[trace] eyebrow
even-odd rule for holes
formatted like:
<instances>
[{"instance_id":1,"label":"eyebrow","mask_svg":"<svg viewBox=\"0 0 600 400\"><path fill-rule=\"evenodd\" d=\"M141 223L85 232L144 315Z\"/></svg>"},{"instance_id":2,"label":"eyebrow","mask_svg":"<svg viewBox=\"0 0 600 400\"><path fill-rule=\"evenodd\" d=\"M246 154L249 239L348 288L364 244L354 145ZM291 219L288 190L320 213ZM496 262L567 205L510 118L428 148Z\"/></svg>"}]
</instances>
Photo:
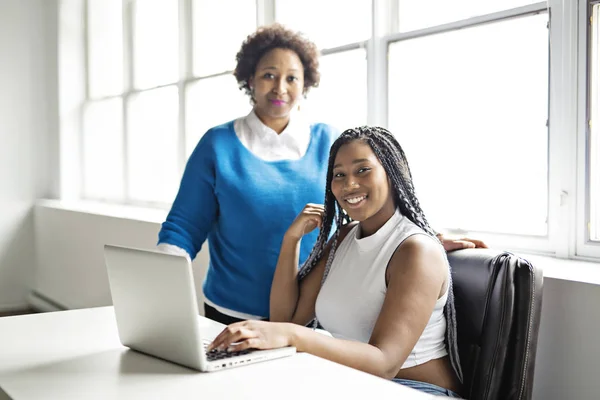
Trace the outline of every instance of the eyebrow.
<instances>
[{"instance_id":1,"label":"eyebrow","mask_svg":"<svg viewBox=\"0 0 600 400\"><path fill-rule=\"evenodd\" d=\"M364 162L368 162L371 160L364 158L360 159L357 159L352 162L352 164L356 164ZM340 167L341 167L341 164L337 164L333 166L333 169Z\"/></svg>"}]
</instances>

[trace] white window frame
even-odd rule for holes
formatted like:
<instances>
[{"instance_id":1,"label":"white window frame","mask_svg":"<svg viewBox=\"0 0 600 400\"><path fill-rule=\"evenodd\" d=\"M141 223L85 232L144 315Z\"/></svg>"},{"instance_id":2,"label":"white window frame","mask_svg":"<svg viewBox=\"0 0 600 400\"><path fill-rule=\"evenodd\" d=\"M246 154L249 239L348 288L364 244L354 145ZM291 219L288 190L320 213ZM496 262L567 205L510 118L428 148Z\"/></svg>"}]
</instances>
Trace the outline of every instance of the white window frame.
<instances>
[{"instance_id":1,"label":"white window frame","mask_svg":"<svg viewBox=\"0 0 600 400\"><path fill-rule=\"evenodd\" d=\"M600 258L600 242L590 240L590 226L591 222L590 209L590 161L588 155L589 150L588 146L591 133L591 106L590 91L591 79L590 75L591 59L590 49L591 45L592 7L596 4L600 4L600 0L578 0L578 7L578 79L577 83L578 93L577 102L578 106L577 125L577 205L576 228L577 236L575 250L575 256L585 258Z\"/></svg>"},{"instance_id":2,"label":"white window frame","mask_svg":"<svg viewBox=\"0 0 600 400\"><path fill-rule=\"evenodd\" d=\"M587 180L586 141L588 133L588 100L587 51L589 20L588 5L596 0L552 0L408 32L398 32L398 0L372 0L372 36L367 40L322 50L323 56L364 48L367 56L367 124L388 126L388 47L394 42L532 14L543 12L549 13L550 25L549 132L548 199L548 235L543 237L456 231L455 233L472 235L488 241L498 247L568 258L598 260L600 256L600 243L588 241L589 199L586 186ZM185 165L186 109L186 87L199 80L232 73L228 71L208 76L193 77L192 0L178 0L180 12L179 80L163 86L177 86L179 93L178 168L182 173ZM124 82L126 90L118 96L123 99L124 146L127 144L127 97L142 91L133 89L132 30L132 0L123 0L124 61ZM84 47L81 64L85 74L84 96L78 116L71 119L75 125L81 119L85 105L93 100L89 98L88 79L87 0L83 12ZM276 15L275 0L256 0L258 26L274 22ZM168 208L169 204L159 204L148 202L135 202L125 199L124 204ZM62 182L62 193L81 193L83 176L79 172L79 189L74 191ZM83 165L81 148L82 134L77 137L79 149L79 166ZM65 161L61 158L61 168L74 165L73 160ZM129 185L125 158L124 184ZM74 138L70 128L69 137ZM67 173L60 170L61 177Z\"/></svg>"},{"instance_id":3,"label":"white window frame","mask_svg":"<svg viewBox=\"0 0 600 400\"><path fill-rule=\"evenodd\" d=\"M387 57L387 50L392 43L419 38L435 34L441 34L465 28L479 26L490 23L499 22L505 20L543 13L549 13L547 2L540 2L534 4L501 11L425 28L412 31L393 33L383 38L386 51L384 55ZM434 227L434 229L439 229L452 235L469 236L480 238L508 249L532 251L538 253L546 254L551 252L550 233L552 223L549 217L549 234L545 236L536 236L494 233L477 231L468 231L453 229L450 227ZM388 118L387 113L384 118L385 124L387 126ZM550 188L553 182L549 182L549 193L551 193ZM552 71L552 65L548 66ZM549 98L549 102L553 101Z\"/></svg>"},{"instance_id":4,"label":"white window frame","mask_svg":"<svg viewBox=\"0 0 600 400\"><path fill-rule=\"evenodd\" d=\"M123 110L123 149L124 153L123 166L123 187L124 199L121 203L125 205L169 209L171 204L148 201L135 201L128 198L129 179L127 164L128 151L127 146L129 133L127 129L128 123L128 115L127 110L129 97L159 88L174 86L178 88L179 104L177 148L178 171L180 175L183 173L187 159L186 154L186 94L188 86L203 79L208 79L224 75L230 75L234 72L230 70L203 76L194 76L193 69L193 0L177 0L179 9L179 68L177 81L137 90L134 86L134 55L132 51L133 45L133 20L135 0L123 0L123 74L124 88L123 92L117 95L90 98L89 85L89 77L88 4L88 0L84 0L83 19L84 40L83 59L85 74L85 93L81 113L87 104L112 98L121 98ZM274 0L256 0L257 12L257 25L273 23L274 9ZM84 176L80 172L77 190L80 199L95 201L103 201L106 199L83 197L83 182ZM79 165L83 167L82 132L79 136Z\"/></svg>"}]
</instances>

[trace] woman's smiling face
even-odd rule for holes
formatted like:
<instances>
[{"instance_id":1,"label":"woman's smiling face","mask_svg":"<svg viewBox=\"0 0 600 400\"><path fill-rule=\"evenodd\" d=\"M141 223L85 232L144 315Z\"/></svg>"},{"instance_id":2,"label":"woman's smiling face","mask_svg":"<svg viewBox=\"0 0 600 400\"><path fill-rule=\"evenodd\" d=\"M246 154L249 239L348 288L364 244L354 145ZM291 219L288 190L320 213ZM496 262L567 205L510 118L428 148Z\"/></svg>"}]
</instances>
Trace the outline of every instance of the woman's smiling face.
<instances>
[{"instance_id":1,"label":"woman's smiling face","mask_svg":"<svg viewBox=\"0 0 600 400\"><path fill-rule=\"evenodd\" d=\"M253 89L254 109L261 119L274 119L289 118L289 114L302 97L304 89L304 67L299 57L294 51L287 49L275 48L266 53L260 60L257 65L255 74L252 78L250 83Z\"/></svg>"},{"instance_id":2,"label":"woman's smiling face","mask_svg":"<svg viewBox=\"0 0 600 400\"><path fill-rule=\"evenodd\" d=\"M362 222L373 221L375 230L381 226L393 215L395 208L389 180L384 168L369 145L361 140L354 140L341 146L336 154L333 169L331 184L331 189L337 201L353 220Z\"/></svg>"}]
</instances>

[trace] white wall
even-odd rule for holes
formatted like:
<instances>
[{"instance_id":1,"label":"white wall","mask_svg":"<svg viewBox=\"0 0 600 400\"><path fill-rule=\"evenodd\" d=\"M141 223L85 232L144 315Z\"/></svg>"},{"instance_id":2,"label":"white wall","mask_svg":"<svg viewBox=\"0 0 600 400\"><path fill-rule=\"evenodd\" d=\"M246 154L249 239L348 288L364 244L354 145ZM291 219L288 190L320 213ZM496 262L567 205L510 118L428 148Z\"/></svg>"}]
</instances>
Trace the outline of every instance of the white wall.
<instances>
[{"instance_id":1,"label":"white wall","mask_svg":"<svg viewBox=\"0 0 600 400\"><path fill-rule=\"evenodd\" d=\"M35 291L65 307L72 308L92 307L111 304L110 296L102 253L102 246L105 242L144 248L154 248L161 221L165 218L165 211L148 211L143 215L134 215L135 209L110 212L115 216L108 217L87 212L76 212L64 210L52 202L42 202L36 208L35 228L36 234L38 265ZM600 285L545 277L542 317L538 343L534 390L534 399L547 400L562 400L567 399L588 400L597 399L600 392L600 380L597 376L600 369ZM208 259L206 245L194 263L194 273L200 305L202 302L201 287ZM128 217L145 219L146 223L123 218Z\"/></svg>"},{"instance_id":2,"label":"white wall","mask_svg":"<svg viewBox=\"0 0 600 400\"><path fill-rule=\"evenodd\" d=\"M56 41L57 35L56 2L52 0L1 0L0 5L0 310L17 309L26 306L26 297L30 284L34 261L33 223L32 206L36 198L52 195L52 179L49 172L48 164L56 154L48 150L57 144L51 140L56 134L57 109L56 104Z\"/></svg>"},{"instance_id":3,"label":"white wall","mask_svg":"<svg viewBox=\"0 0 600 400\"><path fill-rule=\"evenodd\" d=\"M160 227L166 216L166 211L148 209L141 213L136 208L102 206L103 210L112 216L99 215L85 210L73 211L62 207L58 201L42 201L35 209L35 235L37 262L38 267L35 274L32 303L43 309L53 310L54 306L71 309L110 305L112 304L103 254L103 244L112 244L145 249L155 249ZM202 284L208 263L208 252L206 244L193 263L199 306L203 305ZM139 219L132 220L126 217Z\"/></svg>"},{"instance_id":4,"label":"white wall","mask_svg":"<svg viewBox=\"0 0 600 400\"><path fill-rule=\"evenodd\" d=\"M600 380L598 375L600 370L600 285L546 278L544 282L542 316L538 342L534 388L534 399L560 400L564 399L593 400L600 398Z\"/></svg>"}]
</instances>

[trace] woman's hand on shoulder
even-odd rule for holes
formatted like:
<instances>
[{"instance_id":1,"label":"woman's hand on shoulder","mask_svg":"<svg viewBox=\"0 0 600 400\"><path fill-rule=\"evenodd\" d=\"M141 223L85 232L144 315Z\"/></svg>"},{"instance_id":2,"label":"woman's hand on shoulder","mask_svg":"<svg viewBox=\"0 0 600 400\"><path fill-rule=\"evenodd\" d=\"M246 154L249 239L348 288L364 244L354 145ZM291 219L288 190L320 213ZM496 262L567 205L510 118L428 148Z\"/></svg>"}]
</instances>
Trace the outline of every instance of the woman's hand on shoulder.
<instances>
[{"instance_id":1,"label":"woman's hand on shoulder","mask_svg":"<svg viewBox=\"0 0 600 400\"><path fill-rule=\"evenodd\" d=\"M440 233L441 234L436 235L441 242L446 252L451 252L456 250L472 248L488 248L487 244L481 240L468 238L465 237L461 238L457 238L447 237Z\"/></svg>"},{"instance_id":2,"label":"woman's hand on shoulder","mask_svg":"<svg viewBox=\"0 0 600 400\"><path fill-rule=\"evenodd\" d=\"M316 204L308 203L289 227L285 235L286 239L300 240L303 236L317 228L321 228L324 214L324 205L320 204Z\"/></svg>"}]
</instances>

